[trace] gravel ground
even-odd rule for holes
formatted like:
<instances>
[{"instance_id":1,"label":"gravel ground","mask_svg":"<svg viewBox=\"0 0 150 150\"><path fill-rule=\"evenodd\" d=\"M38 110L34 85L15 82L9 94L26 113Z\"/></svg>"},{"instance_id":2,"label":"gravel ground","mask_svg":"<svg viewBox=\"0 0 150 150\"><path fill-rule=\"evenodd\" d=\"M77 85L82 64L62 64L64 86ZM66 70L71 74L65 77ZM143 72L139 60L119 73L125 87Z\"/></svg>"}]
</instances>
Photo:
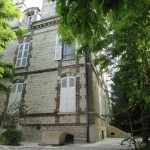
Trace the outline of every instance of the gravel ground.
<instances>
[{"instance_id":1,"label":"gravel ground","mask_svg":"<svg viewBox=\"0 0 150 150\"><path fill-rule=\"evenodd\" d=\"M121 144L122 138L107 138L102 141L95 143L91 143L79 144L75 143L77 144L71 144L60 146L53 146L49 145L45 146L41 146L37 143L32 143L24 142L20 144L22 145L18 146L8 146L0 145L0 150L127 150L131 149L133 150L134 148L133 144L130 148L128 142L124 143L126 144L122 146Z\"/></svg>"}]
</instances>

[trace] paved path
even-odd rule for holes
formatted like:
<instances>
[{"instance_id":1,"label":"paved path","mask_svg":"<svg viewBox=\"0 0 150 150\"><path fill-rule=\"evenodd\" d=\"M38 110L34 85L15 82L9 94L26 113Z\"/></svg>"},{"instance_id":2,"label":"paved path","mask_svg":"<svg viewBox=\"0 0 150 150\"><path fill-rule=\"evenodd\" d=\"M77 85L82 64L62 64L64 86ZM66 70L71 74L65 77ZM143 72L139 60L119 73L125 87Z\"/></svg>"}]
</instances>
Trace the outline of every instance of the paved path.
<instances>
[{"instance_id":1,"label":"paved path","mask_svg":"<svg viewBox=\"0 0 150 150\"><path fill-rule=\"evenodd\" d=\"M23 142L21 146L8 146L0 145L0 150L123 150L134 149L133 146L133 144L129 149L129 144L127 143L124 145L123 146L120 144L123 139L121 138L106 138L105 140L95 143L76 144L72 144L61 146L50 146L52 145L46 146L40 146L36 143L29 143Z\"/></svg>"}]
</instances>

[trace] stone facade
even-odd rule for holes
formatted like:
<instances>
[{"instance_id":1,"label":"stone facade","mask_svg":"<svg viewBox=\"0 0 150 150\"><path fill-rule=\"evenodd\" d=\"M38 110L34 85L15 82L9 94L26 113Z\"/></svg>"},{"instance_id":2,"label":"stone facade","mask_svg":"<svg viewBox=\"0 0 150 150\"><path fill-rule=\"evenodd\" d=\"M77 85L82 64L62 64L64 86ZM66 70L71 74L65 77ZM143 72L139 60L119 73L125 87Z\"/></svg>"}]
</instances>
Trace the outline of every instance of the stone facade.
<instances>
[{"instance_id":1,"label":"stone facade","mask_svg":"<svg viewBox=\"0 0 150 150\"><path fill-rule=\"evenodd\" d=\"M100 79L95 70L92 64L91 55L88 56L87 75L87 81L85 74L85 67L84 56L80 60L70 59L65 60L63 59L59 60L55 60L55 51L57 31L57 23L58 19L55 13L55 3L52 2L48 3L47 0L43 0L43 6L41 12L41 16L40 20L34 20L28 29L29 31L25 36L11 43L9 43L4 52L4 60L11 63L15 64L17 59L16 55L18 54L19 44L24 43L29 43L29 47L27 61L27 65L23 67L16 68L15 71L16 79L13 83L21 81L23 85L21 100L27 105L27 114L25 117L25 122L22 122L20 126L24 137L24 141L37 141L41 143L42 131L61 131L68 132L74 136L74 140L79 142L86 142L87 138L87 132L89 132L89 136L90 142L94 142L102 139L106 137L106 127L108 124L107 116L108 112L107 97L102 85L100 83ZM74 112L61 113L59 109L60 105L60 89L61 79L68 76L72 76L76 78L75 82L76 86L75 92L76 102L76 111ZM0 106L7 107L8 99L10 98L3 95L0 100ZM25 18L27 18L26 13L23 19L22 25L25 26ZM86 92L86 88L88 88L88 98ZM31 7L26 9L34 11Z\"/></svg>"}]
</instances>

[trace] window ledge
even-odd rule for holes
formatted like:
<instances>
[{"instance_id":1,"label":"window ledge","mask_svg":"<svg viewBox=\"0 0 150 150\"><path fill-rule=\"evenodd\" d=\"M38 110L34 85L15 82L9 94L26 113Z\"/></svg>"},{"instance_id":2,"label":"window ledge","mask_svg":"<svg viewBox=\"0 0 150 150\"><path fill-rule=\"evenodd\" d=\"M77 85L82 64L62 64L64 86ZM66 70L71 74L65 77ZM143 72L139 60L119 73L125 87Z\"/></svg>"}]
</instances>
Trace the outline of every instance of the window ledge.
<instances>
[{"instance_id":1,"label":"window ledge","mask_svg":"<svg viewBox=\"0 0 150 150\"><path fill-rule=\"evenodd\" d=\"M17 66L19 67L15 66L15 69L22 69L26 67L27 66Z\"/></svg>"},{"instance_id":2,"label":"window ledge","mask_svg":"<svg viewBox=\"0 0 150 150\"><path fill-rule=\"evenodd\" d=\"M59 112L58 115L72 115L77 114L77 112Z\"/></svg>"},{"instance_id":3,"label":"window ledge","mask_svg":"<svg viewBox=\"0 0 150 150\"><path fill-rule=\"evenodd\" d=\"M67 59L59 59L54 61L62 61L63 62L75 60L75 58L71 58Z\"/></svg>"},{"instance_id":4,"label":"window ledge","mask_svg":"<svg viewBox=\"0 0 150 150\"><path fill-rule=\"evenodd\" d=\"M62 59L62 61L68 61L75 60L75 58L70 58L66 59Z\"/></svg>"}]
</instances>

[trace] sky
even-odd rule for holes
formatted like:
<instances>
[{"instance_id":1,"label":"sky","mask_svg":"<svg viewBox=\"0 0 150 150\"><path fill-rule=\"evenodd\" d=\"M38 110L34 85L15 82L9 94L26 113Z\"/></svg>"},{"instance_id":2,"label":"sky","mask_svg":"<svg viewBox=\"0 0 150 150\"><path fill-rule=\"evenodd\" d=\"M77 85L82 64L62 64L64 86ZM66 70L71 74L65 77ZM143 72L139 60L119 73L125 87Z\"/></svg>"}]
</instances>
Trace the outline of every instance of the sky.
<instances>
[{"instance_id":1,"label":"sky","mask_svg":"<svg viewBox=\"0 0 150 150\"><path fill-rule=\"evenodd\" d=\"M25 3L27 7L39 7L41 10L42 6L42 1L44 0L25 0Z\"/></svg>"}]
</instances>

